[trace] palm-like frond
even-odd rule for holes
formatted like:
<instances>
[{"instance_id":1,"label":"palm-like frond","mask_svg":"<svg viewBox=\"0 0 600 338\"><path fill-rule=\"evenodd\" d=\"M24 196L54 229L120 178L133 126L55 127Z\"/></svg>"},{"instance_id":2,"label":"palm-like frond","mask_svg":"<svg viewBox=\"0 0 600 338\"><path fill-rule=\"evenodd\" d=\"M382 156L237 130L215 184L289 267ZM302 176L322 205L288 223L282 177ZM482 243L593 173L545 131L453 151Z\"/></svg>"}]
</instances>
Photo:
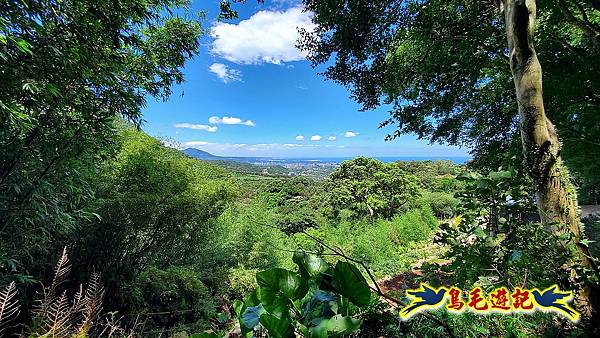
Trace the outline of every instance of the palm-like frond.
<instances>
[{"instance_id":1,"label":"palm-like frond","mask_svg":"<svg viewBox=\"0 0 600 338\"><path fill-rule=\"evenodd\" d=\"M65 247L54 271L54 277L50 286L42 288L42 297L38 299L34 314L34 320L31 329L32 336L47 337L87 337L102 309L102 300L105 291L102 285L100 273L93 273L86 288L81 284L70 302L66 290L59 294L62 285L66 280L71 268ZM78 325L74 324L79 321Z\"/></svg>"},{"instance_id":2,"label":"palm-like frond","mask_svg":"<svg viewBox=\"0 0 600 338\"><path fill-rule=\"evenodd\" d=\"M54 301L50 304L44 321L44 328L46 332L42 335L49 337L64 337L68 335L68 331L70 328L70 321L72 313L71 313L68 299L65 291Z\"/></svg>"},{"instance_id":3,"label":"palm-like frond","mask_svg":"<svg viewBox=\"0 0 600 338\"><path fill-rule=\"evenodd\" d=\"M83 318L81 323L78 328L78 334L87 334L95 319L102 310L102 300L105 291L103 286L102 286L100 273L95 272L91 275L89 283L86 289L83 303L84 307L83 312Z\"/></svg>"},{"instance_id":4,"label":"palm-like frond","mask_svg":"<svg viewBox=\"0 0 600 338\"><path fill-rule=\"evenodd\" d=\"M43 321L50 309L50 307L55 301L57 291L62 283L66 281L71 268L66 247L65 247L62 252L61 256L56 265L54 271L54 276L51 284L49 288L44 287L42 291L43 295L40 299L37 300L37 304L34 310L34 316L37 320Z\"/></svg>"},{"instance_id":5,"label":"palm-like frond","mask_svg":"<svg viewBox=\"0 0 600 338\"><path fill-rule=\"evenodd\" d=\"M13 280L0 294L0 333L5 329L5 325L19 315L20 307L17 301L16 297L18 293L15 282Z\"/></svg>"},{"instance_id":6,"label":"palm-like frond","mask_svg":"<svg viewBox=\"0 0 600 338\"><path fill-rule=\"evenodd\" d=\"M67 252L67 248L65 247L59 260L56 265L54 270L55 274L50 287L50 292L55 293L59 286L66 281L71 268L70 262L69 261ZM50 296L54 296L53 294Z\"/></svg>"}]
</instances>

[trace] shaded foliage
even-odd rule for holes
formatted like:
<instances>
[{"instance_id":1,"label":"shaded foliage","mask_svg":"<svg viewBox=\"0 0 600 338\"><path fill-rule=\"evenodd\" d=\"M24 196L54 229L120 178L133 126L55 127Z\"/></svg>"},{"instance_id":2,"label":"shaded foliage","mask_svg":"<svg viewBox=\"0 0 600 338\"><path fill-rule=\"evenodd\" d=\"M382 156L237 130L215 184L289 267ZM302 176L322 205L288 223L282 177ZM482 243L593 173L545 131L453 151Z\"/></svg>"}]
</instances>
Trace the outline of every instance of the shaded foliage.
<instances>
[{"instance_id":1,"label":"shaded foliage","mask_svg":"<svg viewBox=\"0 0 600 338\"><path fill-rule=\"evenodd\" d=\"M147 97L167 99L172 85L183 81L181 67L199 48L200 25L193 18L172 13L179 7L183 15L188 2L179 0L137 1L47 1L27 0L3 2L0 6L0 73L3 80L0 84L0 251L4 260L10 260L9 269L2 263L3 273L38 276L46 261L37 259L57 250L56 243L60 242L79 225L94 217L85 211L85 204L93 198L94 189L90 184L91 178L98 174L99 164L111 155L114 133L113 124L118 116L139 123Z\"/></svg>"},{"instance_id":2,"label":"shaded foliage","mask_svg":"<svg viewBox=\"0 0 600 338\"><path fill-rule=\"evenodd\" d=\"M304 31L300 44L314 65L327 64L324 76L350 88L353 98L369 110L385 103L390 105L390 118L381 125L395 124L396 128L389 139L411 132L429 141L472 147L477 166L496 169L502 164L519 164L521 148L518 132L517 106L514 97L514 86L508 62L504 24L493 1L436 0L420 1L382 0L372 1L335 1L305 0L306 8L315 13L316 31ZM570 168L581 175L586 187L597 182L591 170L598 172L598 109L600 105L599 56L600 11L593 1L577 0L537 0L536 50L544 71L544 96L547 115L557 126L564 141L564 157Z\"/></svg>"},{"instance_id":3,"label":"shaded foliage","mask_svg":"<svg viewBox=\"0 0 600 338\"><path fill-rule=\"evenodd\" d=\"M139 274L151 266L165 270L168 266L192 264L203 246L208 245L208 230L233 197L229 174L215 166L189 158L177 150L163 147L159 141L132 128L127 128L122 133L123 142L114 160L108 162L103 173L99 178L97 198L93 208L101 217L73 235L78 243L78 263L90 269L95 266L109 267L105 273L108 291L126 299L129 295L120 293L121 287L131 281ZM111 301L118 301L114 295Z\"/></svg>"}]
</instances>

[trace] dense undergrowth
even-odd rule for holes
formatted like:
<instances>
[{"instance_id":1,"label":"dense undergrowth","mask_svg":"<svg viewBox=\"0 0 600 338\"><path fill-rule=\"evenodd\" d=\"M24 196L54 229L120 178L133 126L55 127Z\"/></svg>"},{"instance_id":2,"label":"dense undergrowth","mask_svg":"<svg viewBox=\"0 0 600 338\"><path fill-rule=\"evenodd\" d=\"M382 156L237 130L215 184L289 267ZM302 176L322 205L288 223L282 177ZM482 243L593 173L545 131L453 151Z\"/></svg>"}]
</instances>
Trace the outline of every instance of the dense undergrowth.
<instances>
[{"instance_id":1,"label":"dense undergrowth","mask_svg":"<svg viewBox=\"0 0 600 338\"><path fill-rule=\"evenodd\" d=\"M467 290L475 284L489 291L496 285L541 287L556 283L569 287L569 280L555 278L566 262L559 250L550 250L553 241L536 221L526 182L520 183L514 171L502 171L485 175L475 174L450 162L424 162L385 164L372 159L360 158L344 163L338 172L324 182L301 177L284 177L228 172L212 164L192 159L148 136L127 126L121 126L116 156L105 164L95 185L96 197L84 210L96 216L75 228L66 243L71 255L73 278L62 285L69 296L80 281L100 270L104 291L103 308L111 312L94 312L93 317L107 325L86 329L92 335L99 335L112 326L116 332L145 336L199 334L221 336L237 330L266 335L271 324L256 320L249 328L242 319L248 308L256 309L262 302L247 298L262 286L260 275L276 268L294 274L302 272L302 264L293 258L295 252L317 257L333 269L343 262L360 273L369 295L369 302L350 305L353 294L338 286L327 295L315 293L319 288L298 296L297 301L314 306L322 303L309 297L318 297L348 307L344 320L349 326L342 329L335 310L326 319L332 322L329 335L384 336L422 335L497 336L561 335L577 329L555 316L546 314L499 316L455 315L440 311L405 322L400 321L397 310L405 300L404 291L424 282L440 285L455 285ZM26 279L32 282L19 283L19 293L37 290L34 280L47 281L53 274L25 277L19 273L2 277L16 281ZM384 203L387 189L412 184L412 194L400 196L395 206ZM319 327L293 316L288 319L292 332L309 335ZM7 319L25 322L16 332L35 332L35 325L27 311ZM395 166L392 175L407 176L399 180L379 177L376 170L390 171L389 166ZM328 185L355 192L340 201L339 190L327 190ZM350 198L364 193L373 194L365 198ZM10 302L19 303L17 295L13 295ZM245 298L245 305L233 305Z\"/></svg>"}]
</instances>

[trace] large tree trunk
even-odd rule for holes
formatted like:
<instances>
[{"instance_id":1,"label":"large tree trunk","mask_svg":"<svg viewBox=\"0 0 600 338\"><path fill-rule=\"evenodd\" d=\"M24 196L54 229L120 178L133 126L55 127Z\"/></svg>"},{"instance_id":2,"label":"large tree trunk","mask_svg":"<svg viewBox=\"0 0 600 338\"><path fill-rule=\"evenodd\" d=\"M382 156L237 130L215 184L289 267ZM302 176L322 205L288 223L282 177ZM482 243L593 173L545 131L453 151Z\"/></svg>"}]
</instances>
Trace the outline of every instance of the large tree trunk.
<instances>
[{"instance_id":1,"label":"large tree trunk","mask_svg":"<svg viewBox=\"0 0 600 338\"><path fill-rule=\"evenodd\" d=\"M571 248L574 258L573 265L588 267L592 266L586 246L580 243L582 231L575 191L569 180L569 174L560 157L561 145L554 127L545 114L542 91L542 70L533 45L533 38L536 16L536 0L503 0L501 3L504 11L510 59L510 65L514 81L520 117L520 130L526 167L534 185L538 210L542 221L547 230L556 235L568 233L573 242L558 243L567 249ZM572 269L570 279L580 287L577 291L576 304L579 311L589 319L592 311L588 287L579 284L581 280Z\"/></svg>"}]
</instances>

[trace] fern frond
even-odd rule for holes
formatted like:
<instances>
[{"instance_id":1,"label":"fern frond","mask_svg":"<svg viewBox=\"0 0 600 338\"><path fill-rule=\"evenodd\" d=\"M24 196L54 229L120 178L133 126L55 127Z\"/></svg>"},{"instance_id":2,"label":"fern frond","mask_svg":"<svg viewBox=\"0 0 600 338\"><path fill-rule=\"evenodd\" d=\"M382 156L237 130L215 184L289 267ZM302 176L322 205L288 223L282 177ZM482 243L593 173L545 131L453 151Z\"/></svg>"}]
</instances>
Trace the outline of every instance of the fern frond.
<instances>
[{"instance_id":1,"label":"fern frond","mask_svg":"<svg viewBox=\"0 0 600 338\"><path fill-rule=\"evenodd\" d=\"M91 276L87 287L85 293L84 301L83 318L77 330L78 334L86 335L98 315L102 310L102 300L105 291L101 281L101 277L100 273L94 272Z\"/></svg>"},{"instance_id":2,"label":"fern frond","mask_svg":"<svg viewBox=\"0 0 600 338\"><path fill-rule=\"evenodd\" d=\"M54 269L54 276L50 287L44 287L42 290L42 297L36 300L36 305L33 311L34 317L34 321L43 321L49 311L51 304L55 303L56 294L61 284L65 282L67 278L71 268L69 261L66 247L64 247L61 256Z\"/></svg>"},{"instance_id":3,"label":"fern frond","mask_svg":"<svg viewBox=\"0 0 600 338\"><path fill-rule=\"evenodd\" d=\"M80 284L78 289L73 298L72 303L71 309L71 313L75 316L83 312L85 308L85 301L83 285L81 284Z\"/></svg>"},{"instance_id":4,"label":"fern frond","mask_svg":"<svg viewBox=\"0 0 600 338\"><path fill-rule=\"evenodd\" d=\"M67 296L65 290L60 297L56 298L49 306L44 323L44 328L46 332L41 335L53 337L63 337L67 336L71 325L70 326L71 313Z\"/></svg>"},{"instance_id":5,"label":"fern frond","mask_svg":"<svg viewBox=\"0 0 600 338\"><path fill-rule=\"evenodd\" d=\"M64 247L62 254L54 270L55 274L50 287L50 290L56 292L60 285L65 282L67 278L71 268L70 263L68 258L67 249L68 248ZM50 295L53 296L55 295Z\"/></svg>"},{"instance_id":6,"label":"fern frond","mask_svg":"<svg viewBox=\"0 0 600 338\"><path fill-rule=\"evenodd\" d=\"M17 317L20 311L20 307L16 298L18 291L16 287L16 284L13 280L0 294L0 333L5 329L5 325L16 317Z\"/></svg>"}]
</instances>

